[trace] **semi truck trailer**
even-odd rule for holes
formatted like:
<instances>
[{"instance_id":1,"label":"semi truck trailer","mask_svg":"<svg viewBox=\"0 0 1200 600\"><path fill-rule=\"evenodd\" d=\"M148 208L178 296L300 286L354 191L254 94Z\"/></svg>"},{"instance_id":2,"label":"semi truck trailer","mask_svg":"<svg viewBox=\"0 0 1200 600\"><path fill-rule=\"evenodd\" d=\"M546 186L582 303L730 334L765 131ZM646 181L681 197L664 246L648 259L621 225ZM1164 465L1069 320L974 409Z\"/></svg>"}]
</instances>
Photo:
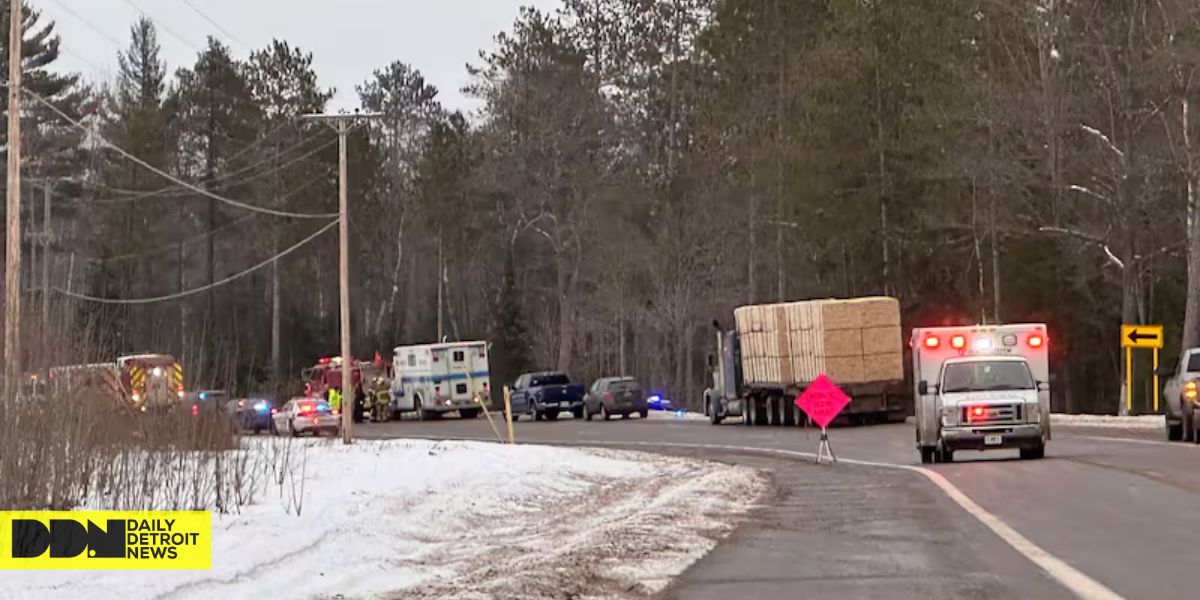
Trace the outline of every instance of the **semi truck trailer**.
<instances>
[{"instance_id":1,"label":"semi truck trailer","mask_svg":"<svg viewBox=\"0 0 1200 600\"><path fill-rule=\"evenodd\" d=\"M854 423L902 421L912 410L912 398L904 379L904 350L901 332L899 302L890 296L847 299L826 299L739 307L734 312L734 327L728 330L715 320L717 350L707 357L713 384L704 393L704 410L711 423L719 424L727 418L741 417L745 425L804 425L807 417L795 406L795 398L823 373L852 398L838 421Z\"/></svg>"}]
</instances>

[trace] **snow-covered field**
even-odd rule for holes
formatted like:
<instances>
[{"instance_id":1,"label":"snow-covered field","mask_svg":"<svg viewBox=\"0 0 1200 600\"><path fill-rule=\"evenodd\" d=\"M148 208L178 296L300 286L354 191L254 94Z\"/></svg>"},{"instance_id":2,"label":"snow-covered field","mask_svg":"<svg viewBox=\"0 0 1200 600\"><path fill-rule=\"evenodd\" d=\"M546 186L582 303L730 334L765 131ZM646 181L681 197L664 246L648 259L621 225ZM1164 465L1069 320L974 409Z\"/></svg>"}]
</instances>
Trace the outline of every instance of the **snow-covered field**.
<instances>
[{"instance_id":1,"label":"snow-covered field","mask_svg":"<svg viewBox=\"0 0 1200 600\"><path fill-rule=\"evenodd\" d=\"M1097 427L1123 429L1135 429L1144 430L1163 429L1165 424L1163 415L1145 415L1123 416L1101 415L1076 415L1053 413L1050 420L1052 425L1087 427Z\"/></svg>"},{"instance_id":2,"label":"snow-covered field","mask_svg":"<svg viewBox=\"0 0 1200 600\"><path fill-rule=\"evenodd\" d=\"M769 487L763 475L749 469L687 459L629 452L418 440L364 441L345 447L336 440L252 440L265 453L278 457L278 444L290 444L289 481L281 485L268 472L261 479L255 503L241 508L241 515L214 515L213 569L199 572L7 572L0 582L0 598L128 599L145 598L455 598L639 598L654 594L727 535Z\"/></svg>"}]
</instances>

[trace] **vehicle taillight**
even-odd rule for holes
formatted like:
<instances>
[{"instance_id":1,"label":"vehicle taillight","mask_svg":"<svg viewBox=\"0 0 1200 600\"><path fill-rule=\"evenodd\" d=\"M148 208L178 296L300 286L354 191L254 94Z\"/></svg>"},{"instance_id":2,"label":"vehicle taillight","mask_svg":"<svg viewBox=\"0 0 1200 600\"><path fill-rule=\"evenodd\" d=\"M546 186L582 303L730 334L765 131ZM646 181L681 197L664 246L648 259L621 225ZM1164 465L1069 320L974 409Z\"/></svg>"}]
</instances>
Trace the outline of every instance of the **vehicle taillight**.
<instances>
[{"instance_id":1,"label":"vehicle taillight","mask_svg":"<svg viewBox=\"0 0 1200 600\"><path fill-rule=\"evenodd\" d=\"M340 414L340 409L333 409L331 412L332 415L336 415L335 416Z\"/></svg>"},{"instance_id":2,"label":"vehicle taillight","mask_svg":"<svg viewBox=\"0 0 1200 600\"><path fill-rule=\"evenodd\" d=\"M1184 397L1191 401L1195 401L1200 393L1197 382L1193 380L1194 381L1189 381L1185 384Z\"/></svg>"},{"instance_id":3,"label":"vehicle taillight","mask_svg":"<svg viewBox=\"0 0 1200 600\"><path fill-rule=\"evenodd\" d=\"M1043 336L1039 334L1034 334L1029 337L1027 341L1028 345L1032 348L1041 348L1045 344L1045 340Z\"/></svg>"},{"instance_id":4,"label":"vehicle taillight","mask_svg":"<svg viewBox=\"0 0 1200 600\"><path fill-rule=\"evenodd\" d=\"M196 405L192 405L191 409L191 413L193 417L198 415L198 406Z\"/></svg>"},{"instance_id":5,"label":"vehicle taillight","mask_svg":"<svg viewBox=\"0 0 1200 600\"><path fill-rule=\"evenodd\" d=\"M269 413L273 415L278 414L278 409L274 408L272 408Z\"/></svg>"},{"instance_id":6,"label":"vehicle taillight","mask_svg":"<svg viewBox=\"0 0 1200 600\"><path fill-rule=\"evenodd\" d=\"M984 411L983 407L978 406L974 407L973 412L974 416L978 417L982 417L984 413Z\"/></svg>"},{"instance_id":7,"label":"vehicle taillight","mask_svg":"<svg viewBox=\"0 0 1200 600\"><path fill-rule=\"evenodd\" d=\"M955 349L961 349L965 348L966 344L966 340L965 336L961 335L956 335L951 337L951 346Z\"/></svg>"},{"instance_id":8,"label":"vehicle taillight","mask_svg":"<svg viewBox=\"0 0 1200 600\"><path fill-rule=\"evenodd\" d=\"M937 349L940 345L940 340L937 336L929 335L924 340L924 347L931 349Z\"/></svg>"},{"instance_id":9,"label":"vehicle taillight","mask_svg":"<svg viewBox=\"0 0 1200 600\"><path fill-rule=\"evenodd\" d=\"M604 399L610 401L612 400L612 396L611 392L605 392L604 397Z\"/></svg>"},{"instance_id":10,"label":"vehicle taillight","mask_svg":"<svg viewBox=\"0 0 1200 600\"><path fill-rule=\"evenodd\" d=\"M238 403L239 408L244 408L245 404L245 400L239 400Z\"/></svg>"}]
</instances>

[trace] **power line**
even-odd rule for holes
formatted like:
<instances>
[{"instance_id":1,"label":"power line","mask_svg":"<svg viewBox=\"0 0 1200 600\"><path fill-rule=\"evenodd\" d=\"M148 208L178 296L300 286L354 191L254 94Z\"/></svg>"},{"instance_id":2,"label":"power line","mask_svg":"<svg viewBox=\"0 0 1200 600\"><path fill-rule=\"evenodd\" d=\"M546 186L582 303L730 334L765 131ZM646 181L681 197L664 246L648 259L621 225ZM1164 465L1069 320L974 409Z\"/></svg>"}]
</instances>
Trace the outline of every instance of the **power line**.
<instances>
[{"instance_id":1,"label":"power line","mask_svg":"<svg viewBox=\"0 0 1200 600\"><path fill-rule=\"evenodd\" d=\"M306 161L316 154L336 144L338 140L334 137L323 144L285 162L265 170L234 181L226 181L277 159L319 138L321 134L316 134L306 139L272 157L215 177L197 182L195 185L211 185L215 183L223 183L218 187L233 187L252 182L287 168L297 163ZM178 186L171 186L149 191L116 188L89 180L85 184L95 189L106 190L122 197L101 199L105 203L127 203L155 197L172 198L180 196L182 192L173 192Z\"/></svg>"},{"instance_id":2,"label":"power line","mask_svg":"<svg viewBox=\"0 0 1200 600\"><path fill-rule=\"evenodd\" d=\"M164 245L144 251L115 256L87 258L88 262L94 264L100 264L157 255L183 247L217 234L225 230L232 228L257 216L257 213L251 213L224 225L212 231L199 234L183 241ZM278 201L283 201L306 189L318 180L325 178L325 174L320 174L297 186L277 198Z\"/></svg>"},{"instance_id":3,"label":"power line","mask_svg":"<svg viewBox=\"0 0 1200 600\"><path fill-rule=\"evenodd\" d=\"M119 47L121 46L121 42L114 37L102 30L88 19L84 17L60 0L51 0L65 12L81 22L90 29Z\"/></svg>"},{"instance_id":4,"label":"power line","mask_svg":"<svg viewBox=\"0 0 1200 600\"><path fill-rule=\"evenodd\" d=\"M126 3L145 18L160 27L162 30L182 43L202 53L203 49L172 30L172 29L158 22L131 0L124 0Z\"/></svg>"},{"instance_id":5,"label":"power line","mask_svg":"<svg viewBox=\"0 0 1200 600\"><path fill-rule=\"evenodd\" d=\"M224 35L240 45L244 48L249 49L249 46L243 42L202 11L189 0L180 0L187 6Z\"/></svg>"},{"instance_id":6,"label":"power line","mask_svg":"<svg viewBox=\"0 0 1200 600\"><path fill-rule=\"evenodd\" d=\"M89 257L86 261L92 264L101 264L157 255L183 247L208 238L258 216L252 213L235 220L209 232L202 233L179 242L164 245L141 252L105 257Z\"/></svg>"},{"instance_id":7,"label":"power line","mask_svg":"<svg viewBox=\"0 0 1200 600\"><path fill-rule=\"evenodd\" d=\"M125 48L119 40L106 32L90 20L67 6L60 0L52 0L69 14L106 39L110 41L119 53L124 52ZM294 124L295 122L286 120L230 156L227 160L234 160L253 150L266 142L282 129ZM125 0L126 4L132 7L152 24L200 52L204 51L156 21L130 0ZM165 194L174 188L170 187L152 191L138 191L130 190L120 193L129 193L137 199ZM228 173L212 179L214 181L232 177L243 172L250 170L267 161L259 162L232 173ZM66 49L65 50L100 73L106 71L79 54ZM211 88L206 91L236 102L241 100L221 90ZM209 18L204 17L221 31L236 41L239 41ZM182 0L199 13L199 9L186 0ZM309 140L305 140L292 148L298 148ZM321 149L331 146L333 142L322 146ZM316 153L315 151L306 155L306 157ZM208 182L200 182L201 186ZM281 153L291 152L290 149ZM113 199L119 201L125 199Z\"/></svg>"},{"instance_id":8,"label":"power line","mask_svg":"<svg viewBox=\"0 0 1200 600\"><path fill-rule=\"evenodd\" d=\"M103 304L126 305L140 305L170 301L201 293L242 278L278 261L312 241L338 224L341 219L334 219L296 244L248 269L218 281L196 288L168 295L156 297L132 299L118 299L104 298L75 293L56 286L53 290L68 297L80 300Z\"/></svg>"},{"instance_id":9,"label":"power line","mask_svg":"<svg viewBox=\"0 0 1200 600\"><path fill-rule=\"evenodd\" d=\"M338 217L339 213L299 213L266 208L231 199L194 185L154 166L133 154L114 144L76 119L72 117L38 94L27 89L22 89L31 97L48 108L70 124L86 134L93 136L105 147L110 148L127 159L160 176L178 185L191 190L201 195L226 204L242 209L285 218L331 218Z\"/></svg>"}]
</instances>

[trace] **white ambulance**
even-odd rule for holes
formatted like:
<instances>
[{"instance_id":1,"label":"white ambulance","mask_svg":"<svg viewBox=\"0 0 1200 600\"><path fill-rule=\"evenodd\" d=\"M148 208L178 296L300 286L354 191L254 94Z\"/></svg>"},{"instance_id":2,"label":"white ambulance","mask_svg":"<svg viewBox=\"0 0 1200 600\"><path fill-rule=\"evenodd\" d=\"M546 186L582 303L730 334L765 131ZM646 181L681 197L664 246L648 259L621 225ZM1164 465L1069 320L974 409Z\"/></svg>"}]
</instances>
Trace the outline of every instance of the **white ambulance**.
<instances>
[{"instance_id":1,"label":"white ambulance","mask_svg":"<svg viewBox=\"0 0 1200 600\"><path fill-rule=\"evenodd\" d=\"M391 407L396 416L405 412L416 412L419 419L437 418L448 412L458 411L462 418L470 419L478 416L482 410L480 400L486 405L489 401L490 388L488 358L488 342L470 341L395 347L393 358L393 376L391 386Z\"/></svg>"},{"instance_id":2,"label":"white ambulance","mask_svg":"<svg viewBox=\"0 0 1200 600\"><path fill-rule=\"evenodd\" d=\"M952 461L956 449L982 450L1018 448L1022 459L1038 459L1044 456L1045 444L1050 438L1049 407L1049 370L1047 330L1045 324L1010 324L1006 325L922 328L913 329L910 343L912 347L917 446L923 463Z\"/></svg>"}]
</instances>

